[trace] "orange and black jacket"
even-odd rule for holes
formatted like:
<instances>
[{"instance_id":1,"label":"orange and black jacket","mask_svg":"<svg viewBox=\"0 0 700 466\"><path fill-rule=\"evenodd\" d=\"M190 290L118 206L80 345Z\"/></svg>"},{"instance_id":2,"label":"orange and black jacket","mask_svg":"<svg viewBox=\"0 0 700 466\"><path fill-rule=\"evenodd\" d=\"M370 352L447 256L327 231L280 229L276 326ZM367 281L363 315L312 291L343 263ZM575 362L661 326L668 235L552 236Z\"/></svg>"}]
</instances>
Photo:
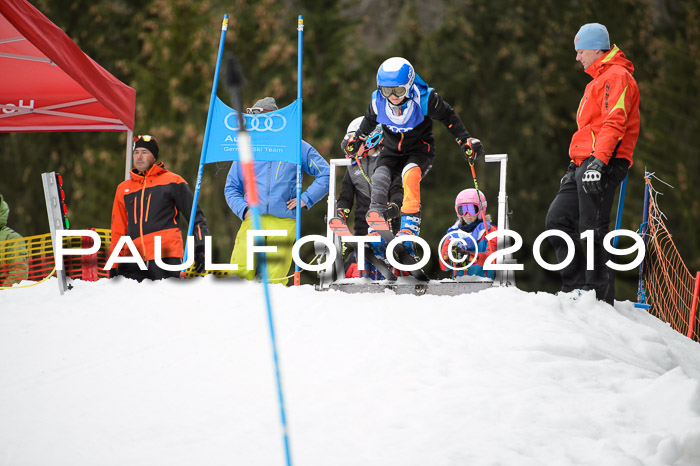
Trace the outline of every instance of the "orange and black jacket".
<instances>
[{"instance_id":1,"label":"orange and black jacket","mask_svg":"<svg viewBox=\"0 0 700 466\"><path fill-rule=\"evenodd\" d=\"M632 166L633 152L640 132L639 97L639 89L633 76L634 66L616 45L611 50L596 60L585 70L593 79L586 87L577 112L577 130L572 138L569 151L570 158L578 166L592 154L607 165L611 158L625 158Z\"/></svg>"},{"instance_id":2,"label":"orange and black jacket","mask_svg":"<svg viewBox=\"0 0 700 466\"><path fill-rule=\"evenodd\" d=\"M117 188L112 211L110 255L122 236L129 236L144 261L154 260L154 237L161 236L161 258L175 257L182 258L184 252L182 235L179 225L180 213L189 221L193 200L193 195L184 179L178 175L165 169L162 162L154 165L144 174L138 174L134 168L131 172L131 178L121 183ZM195 247L204 246L204 237L209 234L203 212L198 206L194 224L193 234L195 241ZM126 244L120 251L120 255L132 256Z\"/></svg>"}]
</instances>

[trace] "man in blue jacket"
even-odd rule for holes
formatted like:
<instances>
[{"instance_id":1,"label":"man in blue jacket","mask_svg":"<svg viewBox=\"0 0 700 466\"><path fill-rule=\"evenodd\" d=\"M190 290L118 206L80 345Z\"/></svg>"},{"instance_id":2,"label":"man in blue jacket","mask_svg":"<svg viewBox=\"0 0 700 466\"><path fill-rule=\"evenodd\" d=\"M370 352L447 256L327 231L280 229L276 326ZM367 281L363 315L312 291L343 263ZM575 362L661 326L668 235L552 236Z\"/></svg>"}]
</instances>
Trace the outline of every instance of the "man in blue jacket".
<instances>
[{"instance_id":1,"label":"man in blue jacket","mask_svg":"<svg viewBox=\"0 0 700 466\"><path fill-rule=\"evenodd\" d=\"M296 165L288 162L258 161L254 163L261 217L261 229L266 230L286 230L287 236L266 236L266 246L276 246L277 251L265 253L270 281L286 283L292 260L292 250L296 234ZM234 161L228 174L224 190L226 200L230 208L243 222L237 234L230 262L238 265L238 270L232 273L249 280L255 279L255 270L247 270L247 231L253 228L251 214L248 205L240 162ZM316 178L301 196L300 206L309 209L328 193L329 183L329 166L325 159L310 145L302 140L301 145L302 170ZM246 110L250 115L278 110L275 100L270 96L255 102L253 107Z\"/></svg>"}]
</instances>

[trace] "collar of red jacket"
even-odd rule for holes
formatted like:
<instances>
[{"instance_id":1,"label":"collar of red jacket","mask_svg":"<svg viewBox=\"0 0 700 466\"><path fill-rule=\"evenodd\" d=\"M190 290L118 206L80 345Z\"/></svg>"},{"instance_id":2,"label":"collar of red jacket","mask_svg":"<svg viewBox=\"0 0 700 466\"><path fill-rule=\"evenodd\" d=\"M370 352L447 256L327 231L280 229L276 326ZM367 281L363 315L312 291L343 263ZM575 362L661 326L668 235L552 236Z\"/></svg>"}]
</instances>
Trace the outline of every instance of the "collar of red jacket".
<instances>
[{"instance_id":1,"label":"collar of red jacket","mask_svg":"<svg viewBox=\"0 0 700 466\"><path fill-rule=\"evenodd\" d=\"M585 71L594 78L598 77L613 65L618 65L623 67L632 75L634 71L634 67L631 61L627 59L622 51L614 44L611 50L600 57L589 66Z\"/></svg>"},{"instance_id":2,"label":"collar of red jacket","mask_svg":"<svg viewBox=\"0 0 700 466\"><path fill-rule=\"evenodd\" d=\"M151 168L144 173L138 173L134 167L130 172L131 178L138 181L141 180L147 176L156 176L168 170L164 169L164 162L159 162L150 167Z\"/></svg>"}]
</instances>

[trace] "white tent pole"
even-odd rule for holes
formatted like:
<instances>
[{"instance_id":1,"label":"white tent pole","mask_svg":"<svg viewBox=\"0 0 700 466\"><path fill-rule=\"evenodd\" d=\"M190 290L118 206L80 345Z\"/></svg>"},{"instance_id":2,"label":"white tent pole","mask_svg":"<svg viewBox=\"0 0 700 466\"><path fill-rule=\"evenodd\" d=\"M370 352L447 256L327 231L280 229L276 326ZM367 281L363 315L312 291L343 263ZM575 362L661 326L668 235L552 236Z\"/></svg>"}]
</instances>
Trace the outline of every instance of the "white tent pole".
<instances>
[{"instance_id":1,"label":"white tent pole","mask_svg":"<svg viewBox=\"0 0 700 466\"><path fill-rule=\"evenodd\" d=\"M130 175L132 156L132 149L133 131L128 129L127 134L126 146L125 169L125 180L128 180Z\"/></svg>"}]
</instances>

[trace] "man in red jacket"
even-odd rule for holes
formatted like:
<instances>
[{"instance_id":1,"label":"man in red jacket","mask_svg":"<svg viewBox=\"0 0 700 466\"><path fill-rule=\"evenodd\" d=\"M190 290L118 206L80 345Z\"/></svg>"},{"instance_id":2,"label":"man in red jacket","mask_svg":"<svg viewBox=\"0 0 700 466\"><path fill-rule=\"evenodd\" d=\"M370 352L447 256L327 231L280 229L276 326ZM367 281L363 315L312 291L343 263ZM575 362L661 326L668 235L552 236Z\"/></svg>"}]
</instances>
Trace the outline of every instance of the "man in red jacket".
<instances>
[{"instance_id":1,"label":"man in red jacket","mask_svg":"<svg viewBox=\"0 0 700 466\"><path fill-rule=\"evenodd\" d=\"M159 151L158 143L153 136L143 135L134 138L133 155L133 168L130 173L130 178L120 184L117 188L112 211L110 257L121 237L128 235L148 270L141 270L136 263L120 263L117 270L113 267L109 276L120 275L140 281L146 278L153 280L180 276L180 271L168 271L157 266L155 262L155 237L161 237L161 257L164 264L171 265L181 264L184 252L182 236L179 225L180 213L189 221L193 199L193 195L184 179L180 176L165 169L163 162L156 163ZM195 240L194 259L196 272L204 272L204 237L209 234L204 214L198 206L193 233ZM133 256L125 243L120 248L119 256Z\"/></svg>"},{"instance_id":2,"label":"man in red jacket","mask_svg":"<svg viewBox=\"0 0 700 466\"><path fill-rule=\"evenodd\" d=\"M595 290L597 299L613 304L615 292L613 270L605 265L610 258L603 246L603 239L609 231L610 216L615 193L631 165L640 127L639 106L639 91L633 75L634 66L616 45L611 48L607 29L602 24L592 23L581 27L574 40L576 59L593 79L586 87L576 115L577 129L572 138L569 150L570 163L546 217L546 228L562 231L572 238L575 250L573 261L561 271L563 293L578 290ZM590 230L593 243L593 267L588 270L580 235ZM560 264L566 259L569 249L565 241L559 237L549 236Z\"/></svg>"}]
</instances>

